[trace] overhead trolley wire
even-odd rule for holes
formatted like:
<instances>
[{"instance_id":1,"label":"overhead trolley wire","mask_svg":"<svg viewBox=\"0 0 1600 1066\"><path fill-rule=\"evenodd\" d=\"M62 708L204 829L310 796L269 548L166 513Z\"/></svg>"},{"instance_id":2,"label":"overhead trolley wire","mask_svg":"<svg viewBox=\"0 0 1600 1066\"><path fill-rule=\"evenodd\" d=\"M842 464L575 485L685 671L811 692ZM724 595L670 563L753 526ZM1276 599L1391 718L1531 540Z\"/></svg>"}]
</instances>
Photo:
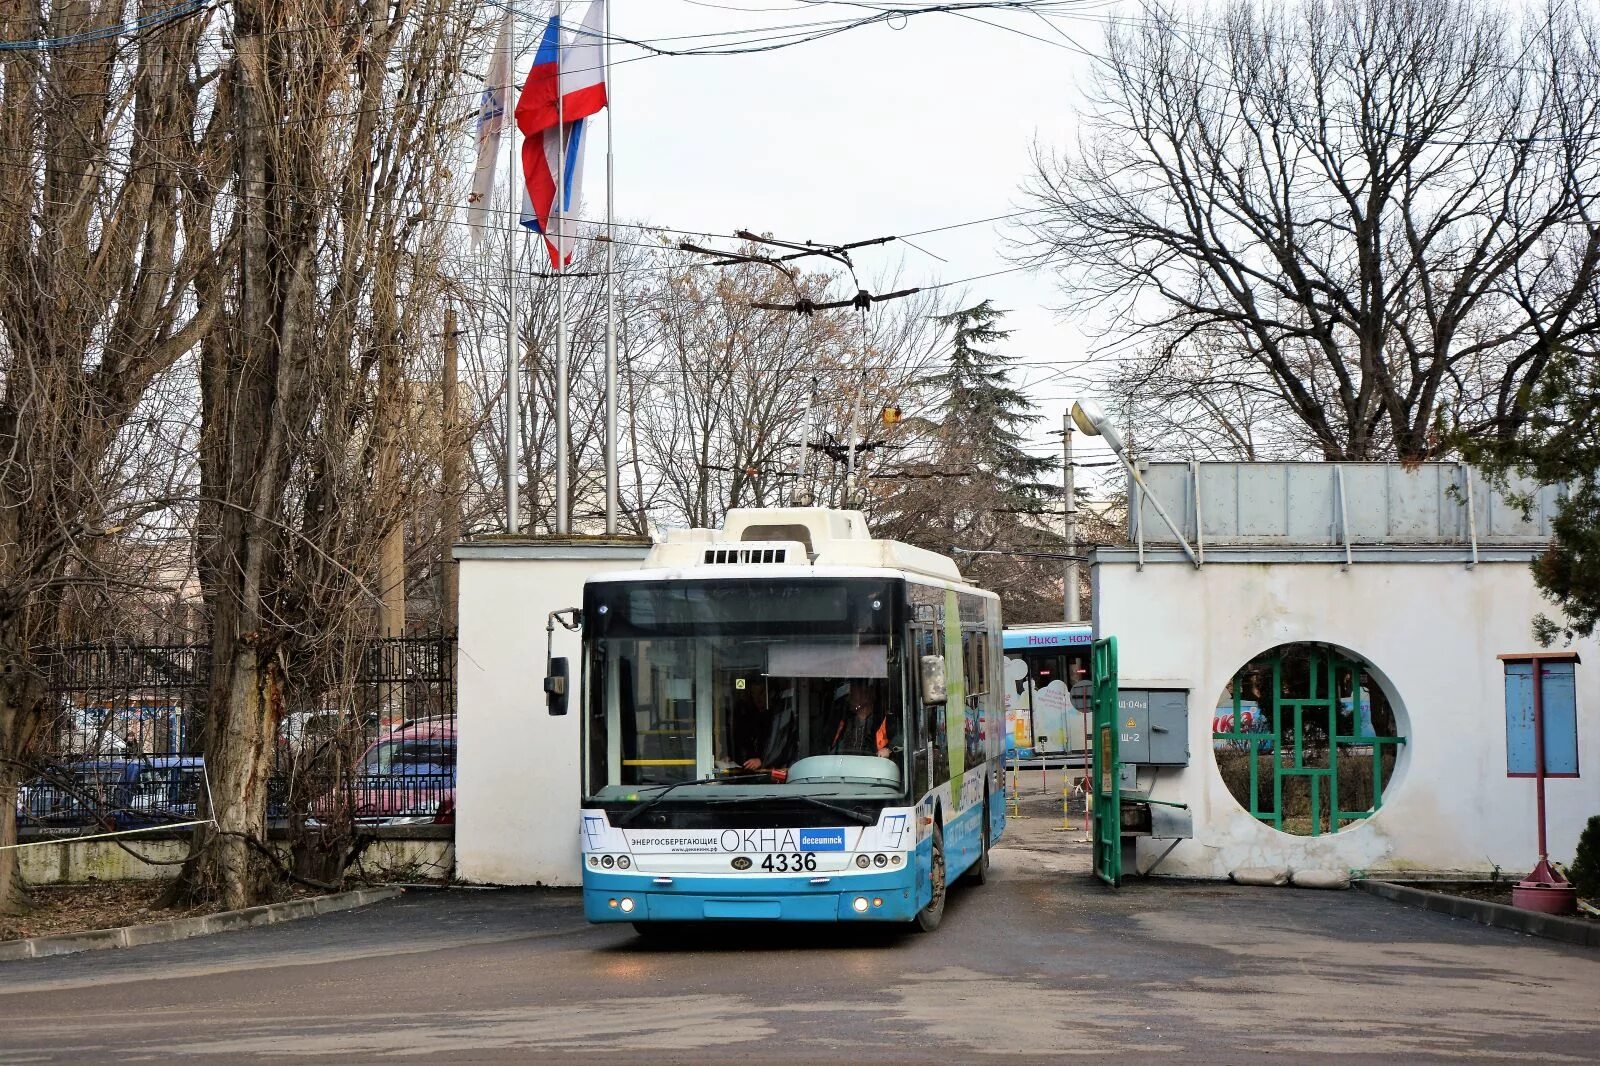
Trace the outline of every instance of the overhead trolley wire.
<instances>
[{"instance_id":1,"label":"overhead trolley wire","mask_svg":"<svg viewBox=\"0 0 1600 1066\"><path fill-rule=\"evenodd\" d=\"M125 22L96 28L64 36L0 40L0 52L38 52L77 47L127 36L135 36L147 30L200 13L211 5L211 0L186 0L180 4Z\"/></svg>"}]
</instances>

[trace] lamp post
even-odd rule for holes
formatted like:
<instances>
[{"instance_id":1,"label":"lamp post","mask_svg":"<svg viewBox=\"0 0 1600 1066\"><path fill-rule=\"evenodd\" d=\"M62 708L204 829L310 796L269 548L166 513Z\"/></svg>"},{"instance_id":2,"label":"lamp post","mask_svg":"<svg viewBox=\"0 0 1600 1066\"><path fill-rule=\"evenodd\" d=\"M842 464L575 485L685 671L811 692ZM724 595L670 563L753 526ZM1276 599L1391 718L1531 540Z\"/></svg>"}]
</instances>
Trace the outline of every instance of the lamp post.
<instances>
[{"instance_id":1,"label":"lamp post","mask_svg":"<svg viewBox=\"0 0 1600 1066\"><path fill-rule=\"evenodd\" d=\"M1119 431L1099 404L1090 399L1074 402L1071 408L1071 418L1078 428L1087 434L1104 438L1118 460L1141 491L1140 498L1148 501L1174 536L1190 562L1198 569L1201 563L1181 531L1143 480L1136 466L1126 454L1126 445ZM1135 520L1142 520L1141 516L1135 515Z\"/></svg>"},{"instance_id":2,"label":"lamp post","mask_svg":"<svg viewBox=\"0 0 1600 1066\"><path fill-rule=\"evenodd\" d=\"M1063 449L1064 535L1066 559L1064 565L1064 621L1070 625L1082 621L1078 594L1079 578L1079 567L1077 559L1076 508L1072 449L1073 425L1070 406L1063 414Z\"/></svg>"}]
</instances>

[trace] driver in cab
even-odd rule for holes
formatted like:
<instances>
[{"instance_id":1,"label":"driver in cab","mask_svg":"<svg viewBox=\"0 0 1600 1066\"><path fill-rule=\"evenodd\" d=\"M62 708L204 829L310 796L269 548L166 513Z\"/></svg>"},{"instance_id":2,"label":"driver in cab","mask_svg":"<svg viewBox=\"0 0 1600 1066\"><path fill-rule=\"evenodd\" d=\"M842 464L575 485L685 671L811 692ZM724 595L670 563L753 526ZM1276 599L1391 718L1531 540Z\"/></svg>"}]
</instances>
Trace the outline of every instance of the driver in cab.
<instances>
[{"instance_id":1,"label":"driver in cab","mask_svg":"<svg viewBox=\"0 0 1600 1066\"><path fill-rule=\"evenodd\" d=\"M835 733L830 749L831 754L892 757L894 745L898 738L895 734L892 716L878 709L881 700L875 697L878 686L868 679L853 679L849 682L844 715Z\"/></svg>"}]
</instances>

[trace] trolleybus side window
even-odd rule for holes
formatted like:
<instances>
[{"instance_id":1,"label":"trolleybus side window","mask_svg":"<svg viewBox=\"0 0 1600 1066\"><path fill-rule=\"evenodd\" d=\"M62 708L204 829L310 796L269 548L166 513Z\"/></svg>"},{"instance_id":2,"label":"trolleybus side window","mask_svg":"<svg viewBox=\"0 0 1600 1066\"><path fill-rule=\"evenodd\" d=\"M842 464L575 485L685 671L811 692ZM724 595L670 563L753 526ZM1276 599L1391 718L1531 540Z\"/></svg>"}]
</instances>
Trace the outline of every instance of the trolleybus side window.
<instances>
[{"instance_id":1,"label":"trolleybus side window","mask_svg":"<svg viewBox=\"0 0 1600 1066\"><path fill-rule=\"evenodd\" d=\"M921 703L920 680L920 664L923 657L941 654L941 644L932 628L917 626L909 629L909 647L907 681L909 719L911 727L907 742L908 749L914 752L915 778L913 782L913 795L920 795L932 787L930 772L937 760L932 754L941 741L943 721L936 706Z\"/></svg>"},{"instance_id":2,"label":"trolleybus side window","mask_svg":"<svg viewBox=\"0 0 1600 1066\"><path fill-rule=\"evenodd\" d=\"M984 754L982 713L981 709L987 685L983 662L984 632L968 629L962 631L963 666L966 685L966 696L962 710L964 716L963 731L965 754L964 766L974 766L983 760Z\"/></svg>"},{"instance_id":3,"label":"trolleybus side window","mask_svg":"<svg viewBox=\"0 0 1600 1066\"><path fill-rule=\"evenodd\" d=\"M948 704L942 703L931 706L923 706L919 703L924 730L923 741L926 750L931 750L932 758L930 787L948 780L950 772L947 716L950 712ZM947 669L954 665L949 662L950 653L957 649L946 647L942 629L936 628L924 631L926 650L921 654L946 656Z\"/></svg>"}]
</instances>

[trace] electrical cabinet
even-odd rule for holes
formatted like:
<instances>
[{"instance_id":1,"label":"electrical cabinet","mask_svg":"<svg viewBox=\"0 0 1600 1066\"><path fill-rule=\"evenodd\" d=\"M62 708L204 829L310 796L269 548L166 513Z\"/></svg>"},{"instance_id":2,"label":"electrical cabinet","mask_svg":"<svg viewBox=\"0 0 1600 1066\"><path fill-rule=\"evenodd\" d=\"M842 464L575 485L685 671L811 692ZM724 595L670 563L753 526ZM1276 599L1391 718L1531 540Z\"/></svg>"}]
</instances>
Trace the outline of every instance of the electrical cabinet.
<instances>
[{"instance_id":1,"label":"electrical cabinet","mask_svg":"<svg viewBox=\"0 0 1600 1066\"><path fill-rule=\"evenodd\" d=\"M1148 764L1150 760L1149 729L1149 691L1124 689L1119 691L1118 720L1119 742L1118 756L1121 764Z\"/></svg>"},{"instance_id":2,"label":"electrical cabinet","mask_svg":"<svg viewBox=\"0 0 1600 1066\"><path fill-rule=\"evenodd\" d=\"M1188 692L1184 690L1146 690L1124 689L1119 691L1119 757L1122 764L1155 765L1187 765L1190 755L1188 745Z\"/></svg>"}]
</instances>

